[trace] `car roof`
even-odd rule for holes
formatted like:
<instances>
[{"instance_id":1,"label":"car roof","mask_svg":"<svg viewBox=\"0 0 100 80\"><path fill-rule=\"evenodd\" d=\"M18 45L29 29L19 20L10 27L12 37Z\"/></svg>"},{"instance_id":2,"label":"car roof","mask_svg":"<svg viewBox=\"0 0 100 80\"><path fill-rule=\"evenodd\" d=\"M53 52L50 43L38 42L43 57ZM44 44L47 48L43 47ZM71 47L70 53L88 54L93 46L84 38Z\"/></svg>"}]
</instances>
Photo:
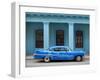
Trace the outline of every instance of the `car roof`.
<instances>
[{"instance_id":1,"label":"car roof","mask_svg":"<svg viewBox=\"0 0 100 80\"><path fill-rule=\"evenodd\" d=\"M69 47L67 46L52 46L51 48L50 46L50 50L52 48L64 48L62 47L67 48Z\"/></svg>"}]
</instances>

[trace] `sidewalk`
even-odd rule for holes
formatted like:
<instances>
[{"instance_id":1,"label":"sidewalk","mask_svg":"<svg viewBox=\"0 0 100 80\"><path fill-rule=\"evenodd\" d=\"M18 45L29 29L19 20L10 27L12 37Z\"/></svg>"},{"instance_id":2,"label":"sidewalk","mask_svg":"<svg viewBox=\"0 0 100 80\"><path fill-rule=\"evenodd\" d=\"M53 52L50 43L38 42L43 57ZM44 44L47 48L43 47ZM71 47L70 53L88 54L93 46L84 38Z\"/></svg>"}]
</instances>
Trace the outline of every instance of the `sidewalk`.
<instances>
[{"instance_id":1,"label":"sidewalk","mask_svg":"<svg viewBox=\"0 0 100 80\"><path fill-rule=\"evenodd\" d=\"M27 61L29 59L33 59L33 56L26 56Z\"/></svg>"}]
</instances>

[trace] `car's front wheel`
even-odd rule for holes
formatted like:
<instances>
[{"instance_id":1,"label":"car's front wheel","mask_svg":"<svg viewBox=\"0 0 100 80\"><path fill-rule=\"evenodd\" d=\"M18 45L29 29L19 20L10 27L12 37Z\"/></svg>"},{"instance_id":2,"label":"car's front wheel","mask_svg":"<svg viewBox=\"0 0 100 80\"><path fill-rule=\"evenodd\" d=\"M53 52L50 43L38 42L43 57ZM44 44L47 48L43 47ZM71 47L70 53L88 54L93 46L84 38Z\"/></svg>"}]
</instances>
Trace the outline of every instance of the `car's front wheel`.
<instances>
[{"instance_id":1,"label":"car's front wheel","mask_svg":"<svg viewBox=\"0 0 100 80\"><path fill-rule=\"evenodd\" d=\"M77 56L76 55L75 60L79 62L80 61L82 61L82 56Z\"/></svg>"},{"instance_id":2,"label":"car's front wheel","mask_svg":"<svg viewBox=\"0 0 100 80\"><path fill-rule=\"evenodd\" d=\"M47 57L44 58L44 62L50 62L50 57L45 56Z\"/></svg>"}]
</instances>

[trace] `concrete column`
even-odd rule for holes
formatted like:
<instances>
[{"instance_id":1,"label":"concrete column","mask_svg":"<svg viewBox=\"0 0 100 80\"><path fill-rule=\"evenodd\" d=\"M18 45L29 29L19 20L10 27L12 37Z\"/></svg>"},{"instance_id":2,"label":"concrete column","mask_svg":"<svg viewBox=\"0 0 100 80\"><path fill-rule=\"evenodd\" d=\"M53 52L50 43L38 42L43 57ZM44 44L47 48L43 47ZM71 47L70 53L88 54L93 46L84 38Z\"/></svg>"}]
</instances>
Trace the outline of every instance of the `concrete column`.
<instances>
[{"instance_id":1,"label":"concrete column","mask_svg":"<svg viewBox=\"0 0 100 80\"><path fill-rule=\"evenodd\" d=\"M48 22L44 22L43 25L43 30L44 42L44 49L48 49L49 47L49 23Z\"/></svg>"},{"instance_id":2,"label":"concrete column","mask_svg":"<svg viewBox=\"0 0 100 80\"><path fill-rule=\"evenodd\" d=\"M69 46L73 51L74 47L74 24L73 23L69 23Z\"/></svg>"}]
</instances>

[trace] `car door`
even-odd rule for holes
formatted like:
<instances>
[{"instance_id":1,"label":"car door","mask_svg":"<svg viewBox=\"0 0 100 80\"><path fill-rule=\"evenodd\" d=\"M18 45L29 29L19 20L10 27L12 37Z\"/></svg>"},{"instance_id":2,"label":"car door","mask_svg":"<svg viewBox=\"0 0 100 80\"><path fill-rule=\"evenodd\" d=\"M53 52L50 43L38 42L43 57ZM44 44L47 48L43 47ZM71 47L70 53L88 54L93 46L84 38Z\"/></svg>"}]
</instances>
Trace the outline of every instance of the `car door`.
<instances>
[{"instance_id":1,"label":"car door","mask_svg":"<svg viewBox=\"0 0 100 80\"><path fill-rule=\"evenodd\" d=\"M58 60L59 58L59 52L57 51L53 51L52 54L52 60Z\"/></svg>"},{"instance_id":2,"label":"car door","mask_svg":"<svg viewBox=\"0 0 100 80\"><path fill-rule=\"evenodd\" d=\"M59 59L62 60L72 60L73 58L73 54L72 56L69 50L69 49L62 47L60 52L59 53Z\"/></svg>"},{"instance_id":3,"label":"car door","mask_svg":"<svg viewBox=\"0 0 100 80\"><path fill-rule=\"evenodd\" d=\"M67 60L68 56L66 51L60 51L59 54L59 59L62 60Z\"/></svg>"},{"instance_id":4,"label":"car door","mask_svg":"<svg viewBox=\"0 0 100 80\"><path fill-rule=\"evenodd\" d=\"M51 53L52 54L51 59L54 60L59 60L59 48L54 48Z\"/></svg>"}]
</instances>

